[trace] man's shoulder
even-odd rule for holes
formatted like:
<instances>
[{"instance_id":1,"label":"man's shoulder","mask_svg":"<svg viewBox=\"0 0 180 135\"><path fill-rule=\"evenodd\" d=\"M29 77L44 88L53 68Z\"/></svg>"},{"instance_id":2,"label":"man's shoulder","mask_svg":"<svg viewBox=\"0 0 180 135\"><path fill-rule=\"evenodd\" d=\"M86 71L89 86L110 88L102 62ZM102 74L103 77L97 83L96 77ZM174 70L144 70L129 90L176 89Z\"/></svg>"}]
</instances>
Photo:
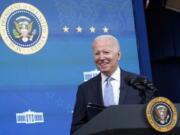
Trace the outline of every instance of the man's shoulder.
<instances>
[{"instance_id":1,"label":"man's shoulder","mask_svg":"<svg viewBox=\"0 0 180 135\"><path fill-rule=\"evenodd\" d=\"M96 83L100 81L101 79L101 77L99 73L98 75L92 78L87 81L80 84L79 87L87 87L92 85L96 85L93 83Z\"/></svg>"},{"instance_id":2,"label":"man's shoulder","mask_svg":"<svg viewBox=\"0 0 180 135\"><path fill-rule=\"evenodd\" d=\"M121 69L121 73L125 75L124 76L128 77L132 78L130 77L136 77L134 78L139 77L144 77L145 79L145 76L139 75L139 74L127 71Z\"/></svg>"}]
</instances>

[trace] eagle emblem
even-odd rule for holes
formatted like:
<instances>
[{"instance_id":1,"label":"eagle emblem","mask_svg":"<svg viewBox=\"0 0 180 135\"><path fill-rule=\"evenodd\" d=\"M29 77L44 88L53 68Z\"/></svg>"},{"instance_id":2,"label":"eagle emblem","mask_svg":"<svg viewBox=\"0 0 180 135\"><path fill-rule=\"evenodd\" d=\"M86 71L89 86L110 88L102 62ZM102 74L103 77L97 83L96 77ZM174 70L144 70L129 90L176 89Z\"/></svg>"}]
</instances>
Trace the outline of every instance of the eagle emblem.
<instances>
[{"instance_id":1,"label":"eagle emblem","mask_svg":"<svg viewBox=\"0 0 180 135\"><path fill-rule=\"evenodd\" d=\"M39 9L36 7L30 4L26 3L15 3L11 5L10 5L5 9L1 15L0 24L0 29L3 34L1 34L1 36L6 46L10 48L13 51L20 54L27 55L33 54L39 51L43 48L47 41L48 37L48 25L46 19Z\"/></svg>"},{"instance_id":2,"label":"eagle emblem","mask_svg":"<svg viewBox=\"0 0 180 135\"><path fill-rule=\"evenodd\" d=\"M160 105L155 108L156 117L157 121L161 123L162 124L166 124L168 121L170 117L168 113L168 109L164 106L162 105Z\"/></svg>"},{"instance_id":3,"label":"eagle emblem","mask_svg":"<svg viewBox=\"0 0 180 135\"><path fill-rule=\"evenodd\" d=\"M33 25L33 21L31 21L31 19L25 16L21 16L15 19L17 20L14 21L15 27L17 29L13 29L13 33L14 37L23 41L23 42L32 41L34 36L36 35L36 31L38 30L34 29L32 30Z\"/></svg>"},{"instance_id":4,"label":"eagle emblem","mask_svg":"<svg viewBox=\"0 0 180 135\"><path fill-rule=\"evenodd\" d=\"M168 132L173 129L176 125L177 121L177 111L175 106L172 101L165 97L157 97L153 99L147 104L146 111L146 116L148 121L152 128L153 128L157 131L162 132Z\"/></svg>"}]
</instances>

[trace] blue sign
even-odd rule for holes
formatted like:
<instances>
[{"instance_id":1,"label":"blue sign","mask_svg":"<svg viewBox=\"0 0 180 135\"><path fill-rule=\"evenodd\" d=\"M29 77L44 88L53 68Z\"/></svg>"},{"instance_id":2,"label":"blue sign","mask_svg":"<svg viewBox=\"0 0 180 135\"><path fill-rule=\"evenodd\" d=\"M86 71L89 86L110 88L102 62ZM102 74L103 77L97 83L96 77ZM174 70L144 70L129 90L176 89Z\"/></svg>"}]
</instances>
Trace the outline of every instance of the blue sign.
<instances>
[{"instance_id":1,"label":"blue sign","mask_svg":"<svg viewBox=\"0 0 180 135\"><path fill-rule=\"evenodd\" d=\"M137 51L137 44L134 20L132 0L113 0L109 1L105 0L65 0L48 0L44 1L24 0L20 3L16 0L12 1L0 0L0 18L1 16L0 25L1 30L0 47L0 116L2 116L1 122L0 134L5 135L10 135L14 134L23 135L35 135L43 134L60 135L58 134L69 135L72 113L75 101L77 86L81 83L91 78L99 73L93 61L91 44L94 38L99 35L106 34L112 34L120 41L122 56L119 64L124 69L132 72L139 73L139 63Z\"/></svg>"}]
</instances>

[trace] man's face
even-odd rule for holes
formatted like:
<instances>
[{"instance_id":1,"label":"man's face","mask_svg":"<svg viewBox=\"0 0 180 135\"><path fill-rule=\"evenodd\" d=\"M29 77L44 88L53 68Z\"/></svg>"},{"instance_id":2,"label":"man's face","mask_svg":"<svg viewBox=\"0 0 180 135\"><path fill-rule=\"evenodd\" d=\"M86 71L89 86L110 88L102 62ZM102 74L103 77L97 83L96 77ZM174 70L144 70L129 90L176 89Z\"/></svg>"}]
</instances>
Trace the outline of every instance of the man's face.
<instances>
[{"instance_id":1,"label":"man's face","mask_svg":"<svg viewBox=\"0 0 180 135\"><path fill-rule=\"evenodd\" d=\"M117 50L114 48L117 47L113 44L115 44L115 41L111 38L101 38L103 39L99 39L95 41L93 45L94 61L97 67L101 72L107 76L111 76L112 74L116 69L118 64L118 60L120 59L120 53L119 49Z\"/></svg>"}]
</instances>

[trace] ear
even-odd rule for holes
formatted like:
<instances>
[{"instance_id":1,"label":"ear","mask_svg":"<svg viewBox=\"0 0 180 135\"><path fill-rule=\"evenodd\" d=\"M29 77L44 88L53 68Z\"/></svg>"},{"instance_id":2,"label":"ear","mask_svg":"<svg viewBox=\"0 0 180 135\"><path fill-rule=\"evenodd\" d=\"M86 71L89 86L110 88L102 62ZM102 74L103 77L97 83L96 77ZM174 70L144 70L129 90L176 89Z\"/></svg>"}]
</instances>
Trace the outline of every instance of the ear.
<instances>
[{"instance_id":1,"label":"ear","mask_svg":"<svg viewBox=\"0 0 180 135\"><path fill-rule=\"evenodd\" d=\"M122 59L121 58L121 53L119 49L118 54L118 60Z\"/></svg>"}]
</instances>

